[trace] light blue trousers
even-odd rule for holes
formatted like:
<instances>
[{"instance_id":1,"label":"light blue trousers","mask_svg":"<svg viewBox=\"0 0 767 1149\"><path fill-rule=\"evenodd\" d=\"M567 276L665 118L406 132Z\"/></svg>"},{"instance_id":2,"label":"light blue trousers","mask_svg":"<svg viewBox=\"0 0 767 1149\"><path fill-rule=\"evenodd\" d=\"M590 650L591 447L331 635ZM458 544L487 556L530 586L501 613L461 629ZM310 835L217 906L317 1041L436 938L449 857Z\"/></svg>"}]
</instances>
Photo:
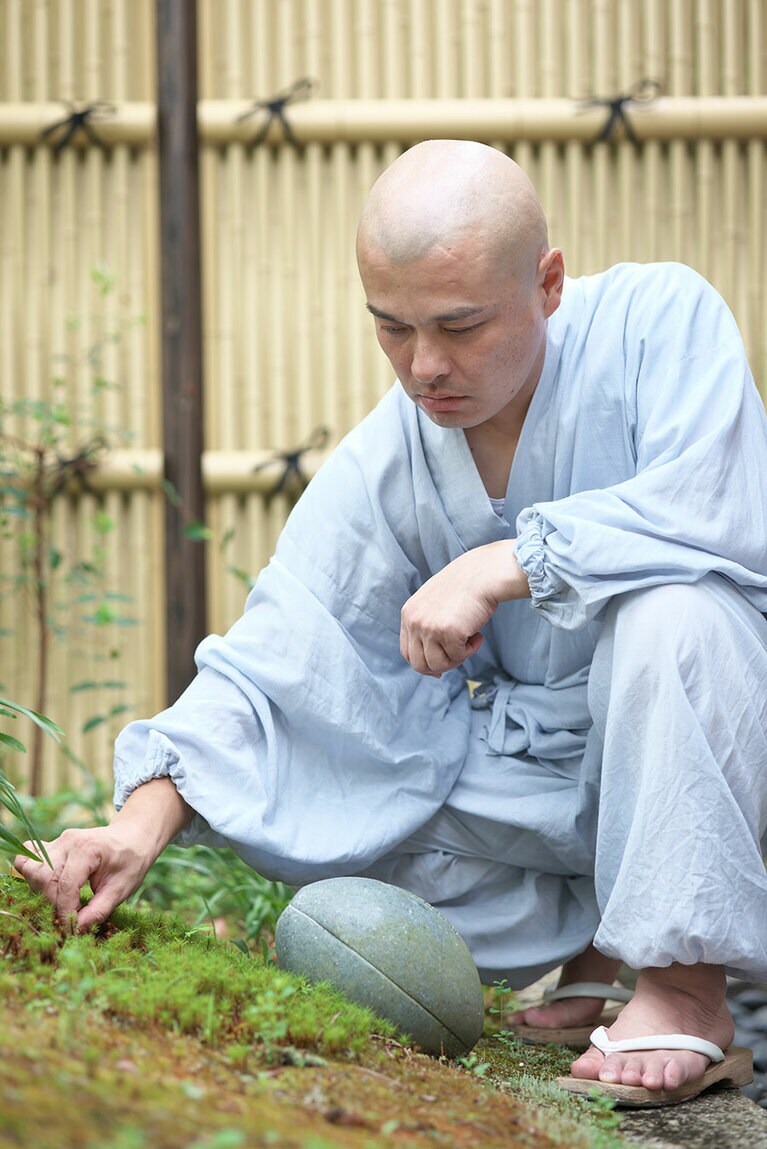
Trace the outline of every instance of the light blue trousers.
<instances>
[{"instance_id":1,"label":"light blue trousers","mask_svg":"<svg viewBox=\"0 0 767 1149\"><path fill-rule=\"evenodd\" d=\"M767 620L726 580L711 574L695 585L664 585L616 597L607 609L589 676L588 707L593 721L581 762L539 763L527 757L490 759L480 733L484 717L479 712L465 773L450 800L425 827L364 873L409 888L440 908L468 942L486 984L505 977L512 987L525 986L584 949L592 939L599 950L635 968L704 962L724 966L734 975L767 982L767 877L763 860L767 813ZM479 816L464 797L479 776L490 789L496 784L502 820Z\"/></svg>"}]
</instances>

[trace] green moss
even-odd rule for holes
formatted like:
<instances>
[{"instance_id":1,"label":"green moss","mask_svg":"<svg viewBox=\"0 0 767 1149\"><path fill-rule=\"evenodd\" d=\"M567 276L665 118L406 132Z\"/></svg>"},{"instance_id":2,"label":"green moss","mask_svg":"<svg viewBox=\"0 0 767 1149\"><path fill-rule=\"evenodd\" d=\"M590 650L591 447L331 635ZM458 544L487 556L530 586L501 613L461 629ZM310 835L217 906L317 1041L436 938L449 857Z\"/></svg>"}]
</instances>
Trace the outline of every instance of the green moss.
<instances>
[{"instance_id":1,"label":"green moss","mask_svg":"<svg viewBox=\"0 0 767 1149\"><path fill-rule=\"evenodd\" d=\"M178 917L120 907L106 930L75 937L56 929L52 908L17 879L5 878L0 883L0 949L13 959L15 991L31 1003L40 1000L41 982L47 982L61 1013L78 1011L87 1003L88 1011L196 1036L207 1044L258 1042L268 1051L279 1045L310 1046L321 1053L345 1051L355 1054L365 1047L372 1033L394 1035L396 1029L367 1010L349 1003L328 986L312 986L256 956L245 955L236 947L205 932L190 930Z\"/></svg>"},{"instance_id":2,"label":"green moss","mask_svg":"<svg viewBox=\"0 0 767 1149\"><path fill-rule=\"evenodd\" d=\"M3 999L0 1149L41 1144L50 1149L232 1149L240 1145L294 1149L393 1149L404 1142L416 1149L552 1149L554 1145L608 1149L620 1143L574 1102L542 1081L566 1069L570 1057L560 1051L510 1045L488 1036L462 1068L418 1053L394 1040L392 1027L324 985L310 986L261 957L253 957L172 915L122 907L104 929L82 937L65 933L46 902L16 878L0 878L0 989Z\"/></svg>"}]
</instances>

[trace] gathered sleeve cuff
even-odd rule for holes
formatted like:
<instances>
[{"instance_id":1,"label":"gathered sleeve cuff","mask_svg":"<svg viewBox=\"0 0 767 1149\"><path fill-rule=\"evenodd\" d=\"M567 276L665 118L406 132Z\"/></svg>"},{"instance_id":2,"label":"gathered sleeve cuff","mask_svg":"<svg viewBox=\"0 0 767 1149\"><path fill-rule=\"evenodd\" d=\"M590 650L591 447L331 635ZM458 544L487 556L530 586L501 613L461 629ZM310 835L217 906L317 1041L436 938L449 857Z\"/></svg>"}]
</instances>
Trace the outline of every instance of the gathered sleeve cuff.
<instances>
[{"instance_id":1,"label":"gathered sleeve cuff","mask_svg":"<svg viewBox=\"0 0 767 1149\"><path fill-rule=\"evenodd\" d=\"M517 558L528 579L533 607L539 606L542 602L560 594L567 586L546 563L546 552L542 531L544 519L532 509L521 514L518 521L518 526L523 528L517 538L515 549Z\"/></svg>"},{"instance_id":2,"label":"gathered sleeve cuff","mask_svg":"<svg viewBox=\"0 0 767 1149\"><path fill-rule=\"evenodd\" d=\"M533 507L522 511L517 519L516 557L527 577L530 589L532 608L545 616L551 624L561 629L574 630L584 627L598 614L604 603L591 603L573 586L568 584L554 569L553 556L546 540L552 529L546 517Z\"/></svg>"},{"instance_id":3,"label":"gathered sleeve cuff","mask_svg":"<svg viewBox=\"0 0 767 1149\"><path fill-rule=\"evenodd\" d=\"M144 731L148 724L138 722L123 729L116 742L114 764L114 777L115 781L113 800L116 810L120 810L132 793L142 785L155 779L169 777L184 798L184 774L178 751L171 740L163 732L149 728L145 735L145 747L142 752L139 746L139 730ZM221 844L220 837L212 832L207 822L200 814L195 812L194 817L173 837L173 843L182 846L189 846L201 843Z\"/></svg>"}]
</instances>

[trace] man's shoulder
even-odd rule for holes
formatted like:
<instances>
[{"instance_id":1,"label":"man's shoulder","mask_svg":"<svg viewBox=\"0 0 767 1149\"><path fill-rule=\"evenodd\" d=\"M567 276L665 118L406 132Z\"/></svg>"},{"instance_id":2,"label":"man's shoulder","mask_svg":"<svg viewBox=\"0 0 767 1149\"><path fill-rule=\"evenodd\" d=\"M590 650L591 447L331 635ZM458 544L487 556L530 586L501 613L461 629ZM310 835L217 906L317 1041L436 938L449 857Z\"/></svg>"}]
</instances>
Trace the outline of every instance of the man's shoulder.
<instances>
[{"instance_id":1,"label":"man's shoulder","mask_svg":"<svg viewBox=\"0 0 767 1149\"><path fill-rule=\"evenodd\" d=\"M716 289L695 269L679 262L666 261L645 263L627 262L616 264L604 271L569 281L573 300L580 299L580 322L589 327L607 323L615 330L625 327L637 333L649 328L666 330L669 324L687 327L714 322L728 324L730 315L727 305Z\"/></svg>"},{"instance_id":2,"label":"man's shoulder","mask_svg":"<svg viewBox=\"0 0 767 1149\"><path fill-rule=\"evenodd\" d=\"M705 278L689 265L673 261L664 261L643 263L626 261L617 263L598 273L582 276L572 280L573 284L578 285L587 297L598 299L609 294L614 297L621 293L629 297L648 292L666 291L681 288L686 290L693 288L705 292L714 290Z\"/></svg>"}]
</instances>

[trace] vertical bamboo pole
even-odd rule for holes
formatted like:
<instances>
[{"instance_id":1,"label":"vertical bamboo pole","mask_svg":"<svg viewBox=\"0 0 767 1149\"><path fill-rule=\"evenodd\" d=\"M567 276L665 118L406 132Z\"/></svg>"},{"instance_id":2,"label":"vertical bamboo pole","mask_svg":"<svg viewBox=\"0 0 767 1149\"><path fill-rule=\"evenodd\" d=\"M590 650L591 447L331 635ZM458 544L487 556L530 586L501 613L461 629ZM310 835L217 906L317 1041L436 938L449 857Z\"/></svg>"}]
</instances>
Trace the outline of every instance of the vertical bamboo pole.
<instances>
[{"instance_id":1,"label":"vertical bamboo pole","mask_svg":"<svg viewBox=\"0 0 767 1149\"><path fill-rule=\"evenodd\" d=\"M200 459L203 447L201 318L196 97L196 34L194 6L178 5L171 0L157 0L158 127L162 252L163 374L163 406L165 477L178 492L187 515L201 521L205 512ZM205 633L205 546L186 537L180 508L170 505L166 508L167 636L167 694L173 699L186 687L194 672L193 650Z\"/></svg>"},{"instance_id":2,"label":"vertical bamboo pole","mask_svg":"<svg viewBox=\"0 0 767 1149\"><path fill-rule=\"evenodd\" d=\"M434 56L435 78L434 94L436 98L449 98L456 94L454 85L458 67L458 58L456 24L454 5L454 0L441 0L439 16L433 20L431 48Z\"/></svg>"},{"instance_id":3,"label":"vertical bamboo pole","mask_svg":"<svg viewBox=\"0 0 767 1149\"><path fill-rule=\"evenodd\" d=\"M57 398L66 404L73 419L77 417L77 373L75 364L66 363L66 356L73 346L73 335L68 329L74 316L66 314L66 301L75 310L77 294L77 273L74 208L76 200L76 172L72 154L62 153L58 160L50 164L50 180L47 197L50 203L51 235L49 280L61 285L59 290L46 290L51 353L48 367L50 378L66 379L66 387L56 386ZM65 0L58 13L59 21L49 21L51 78L57 98L73 98L74 50L69 7ZM60 684L66 682L68 645L56 641L50 644L47 695L49 715L61 723L69 737L80 723L69 705L62 706ZM51 544L59 554L68 554L73 534L74 509L69 499L60 498L53 508L51 527ZM59 763L51 759L51 748L42 743L44 790L50 789ZM71 625L75 609L70 609L63 625ZM48 384L46 393L50 398L52 391ZM81 556L71 555L72 562Z\"/></svg>"},{"instance_id":4,"label":"vertical bamboo pole","mask_svg":"<svg viewBox=\"0 0 767 1149\"><path fill-rule=\"evenodd\" d=\"M669 240L668 258L690 263L690 189L693 177L687 142L683 140L673 140L669 145L671 224ZM690 1L678 0L673 7L670 31L670 59L671 95L692 95L692 15Z\"/></svg>"},{"instance_id":5,"label":"vertical bamboo pole","mask_svg":"<svg viewBox=\"0 0 767 1149\"><path fill-rule=\"evenodd\" d=\"M585 251L593 243L593 217L589 209L590 197L584 194L590 169L583 145L577 141L569 141L565 144L564 169L565 214L562 235L550 234L550 240L553 246L564 246L565 265L569 275L581 274L585 261ZM567 95L576 100L585 99L590 93L589 89L587 40L588 28L584 0L569 0L564 13L563 32L565 36Z\"/></svg>"},{"instance_id":6,"label":"vertical bamboo pole","mask_svg":"<svg viewBox=\"0 0 767 1149\"><path fill-rule=\"evenodd\" d=\"M617 209L614 224L610 231L612 242L608 257L610 263L631 259L638 259L644 238L644 220L637 205L636 187L642 164L642 150L636 147L628 140L622 140L617 149L615 176L617 184L613 198ZM621 91L627 90L641 73L641 67L638 10L633 0L621 0L615 14L618 69L616 84Z\"/></svg>"},{"instance_id":7,"label":"vertical bamboo pole","mask_svg":"<svg viewBox=\"0 0 767 1149\"><path fill-rule=\"evenodd\" d=\"M125 313L132 305L130 282L131 247L141 247L139 230L143 223L142 216L131 207L131 152L126 144L114 146L111 156L112 189L108 197L112 222L106 229L105 243L112 239L112 253L107 263L116 276L116 288L106 317L110 327L118 333L118 341L108 362L107 378L114 381L115 389L107 393L107 419L115 431L129 427L130 389L128 331L129 315ZM132 618L145 616L147 603L139 564L125 547L131 497L115 491L105 493L103 504L108 518L114 526L106 544L107 566L107 586L125 597L125 603L118 608ZM128 681L128 690L103 689L103 706L106 713L119 704L127 705L135 700L136 670L141 661L142 629L137 626L115 627L114 651L118 652L119 674L108 674L107 650L97 650L95 671L101 679ZM102 87L108 74L111 86L108 96L118 102L127 100L130 94L128 25L126 0L112 0L110 36L104 40L109 55L102 70ZM100 758L90 762L93 771L99 770Z\"/></svg>"},{"instance_id":8,"label":"vertical bamboo pole","mask_svg":"<svg viewBox=\"0 0 767 1149\"><path fill-rule=\"evenodd\" d=\"M215 254L219 267L219 281L215 304L219 337L215 364L216 426L211 425L211 441L221 448L234 450L244 446L239 431L246 398L238 344L238 332L243 329L242 252L243 248L242 183L244 167L244 146L233 141L218 152L219 194L215 225L218 235ZM216 629L226 629L240 613L233 599L231 580L225 577L219 550L221 540L231 537L238 546L237 498L230 493L210 497L209 505L215 521L214 542L208 549L209 598L211 611L218 614ZM239 48L243 35L244 5L238 0L230 0L223 14L222 29L226 63L221 76L221 93L226 98L235 98L244 91L244 83Z\"/></svg>"},{"instance_id":9,"label":"vertical bamboo pole","mask_svg":"<svg viewBox=\"0 0 767 1149\"><path fill-rule=\"evenodd\" d=\"M228 280L222 284L222 262L226 265L225 255L221 250L221 243L228 235L223 191L226 148L200 142L198 155L199 177L201 255L201 304L204 337L202 343L205 396L215 397L213 402L204 401L204 442L218 448L221 422L228 404L230 377L222 367L222 313L232 319L227 309ZM228 3L213 5L210 0L198 0L198 97L216 99L228 93L224 88L227 65L228 29L232 7ZM208 624L210 630L220 632L223 628L221 605L220 569L215 560L216 540L221 538L220 501L216 495L205 498L205 520L214 541L206 547L205 566ZM252 44L248 42L245 48L252 49Z\"/></svg>"},{"instance_id":10,"label":"vertical bamboo pole","mask_svg":"<svg viewBox=\"0 0 767 1149\"><path fill-rule=\"evenodd\" d=\"M0 157L5 173L0 188L0 193L4 198L0 224L2 231L2 290L0 294L0 314L3 336L0 340L0 390L4 399L10 402L25 395L20 349L23 327L23 295L20 288L24 281L22 244L25 226L24 211L24 151L20 145L10 145ZM22 0L8 0L6 31L0 83L4 82L7 100L21 101L23 94L23 80L21 63L24 58L24 32Z\"/></svg>"},{"instance_id":11,"label":"vertical bamboo pole","mask_svg":"<svg viewBox=\"0 0 767 1149\"><path fill-rule=\"evenodd\" d=\"M379 52L379 41L377 25L377 9L376 0L357 0L357 58L358 72L357 91L361 98L374 98L380 89ZM313 39L310 43L312 63L309 67L309 74L316 76L320 74L319 62Z\"/></svg>"},{"instance_id":12,"label":"vertical bamboo pole","mask_svg":"<svg viewBox=\"0 0 767 1149\"><path fill-rule=\"evenodd\" d=\"M136 198L141 205L145 222L140 274L140 296L145 302L145 315L156 318L137 329L144 397L141 422L143 443L160 448L162 444L162 341L163 337L161 300L160 203L156 192L160 179L157 149L153 147L141 153L141 178ZM156 712L166 700L167 684L167 664L165 546L165 497L160 491L145 496L145 515L137 520L138 530L148 525L151 558L146 574L146 584L152 609L151 633L145 644L149 670L146 680L151 701L144 712ZM156 6L151 0L145 0L146 12L139 55L145 66L145 95L157 101L155 62L157 34ZM144 536L138 532L135 537L141 545Z\"/></svg>"},{"instance_id":13,"label":"vertical bamboo pole","mask_svg":"<svg viewBox=\"0 0 767 1149\"><path fill-rule=\"evenodd\" d=\"M402 0L387 0L380 17L381 23L380 31L382 48L382 77L383 81L381 96L385 98L398 98L404 94L402 81L403 63L403 51L400 41L401 11Z\"/></svg>"},{"instance_id":14,"label":"vertical bamboo pole","mask_svg":"<svg viewBox=\"0 0 767 1149\"><path fill-rule=\"evenodd\" d=\"M351 20L346 0L329 0L326 9L326 18L328 18L330 38L334 53L333 80L335 98L344 99L351 98L353 90L352 79L353 69L352 58L355 46L355 29ZM298 74L298 65L291 50L291 41L289 25L283 21L282 33L283 55L283 66L294 76Z\"/></svg>"},{"instance_id":15,"label":"vertical bamboo pole","mask_svg":"<svg viewBox=\"0 0 767 1149\"><path fill-rule=\"evenodd\" d=\"M272 316L270 327L270 347L271 369L268 378L272 418L272 431L268 441L274 450L285 450L291 445L289 378L287 344L291 336L286 319L285 267L287 235L290 224L290 205L283 202L283 196L289 196L290 166L294 158L291 147L283 143L268 150L268 175L266 206L268 266L267 273L271 280ZM272 60L276 71L275 87L283 87L288 79L293 77L293 57L290 39L290 12L284 7L274 12ZM280 496L273 499L266 508L268 528L267 549L271 551L284 522L287 510L285 498ZM338 69L344 83L344 54L337 44L331 44L334 54L334 71ZM335 76L334 92L342 90ZM276 268L280 272L277 279L274 274Z\"/></svg>"},{"instance_id":16,"label":"vertical bamboo pole","mask_svg":"<svg viewBox=\"0 0 767 1149\"><path fill-rule=\"evenodd\" d=\"M662 258L662 236L665 230L663 220L665 209L665 198L663 190L664 166L664 151L658 141L647 141L643 148L643 188L645 207L646 229L643 247L643 259L656 260ZM646 18L646 68L649 78L658 78L664 76L666 68L664 46L663 0L646 0L645 14Z\"/></svg>"},{"instance_id":17,"label":"vertical bamboo pole","mask_svg":"<svg viewBox=\"0 0 767 1149\"><path fill-rule=\"evenodd\" d=\"M604 269L610 262L610 236L614 221L613 198L613 167L609 144L595 144L591 154L595 224L591 271ZM610 96L615 90L617 79L614 67L611 39L612 27L612 16L611 5L605 0L595 0L593 10L593 37L595 48L594 82L598 97Z\"/></svg>"},{"instance_id":18,"label":"vertical bamboo pole","mask_svg":"<svg viewBox=\"0 0 767 1149\"><path fill-rule=\"evenodd\" d=\"M485 78L485 94L492 99L503 96L507 91L509 61L511 56L508 32L506 24L506 6L498 0L491 0L487 12L487 74ZM487 141L502 152L507 152L506 142L499 139Z\"/></svg>"},{"instance_id":19,"label":"vertical bamboo pole","mask_svg":"<svg viewBox=\"0 0 767 1149\"><path fill-rule=\"evenodd\" d=\"M85 437L83 415L98 417L88 390L92 376L91 349L95 350L98 336L93 324L94 304L91 272L98 263L100 219L94 205L93 157L91 147L79 154L74 148L65 148L53 166L53 176L66 192L64 201L69 213L66 243L68 261L70 322L73 330L69 348L71 359L67 373L70 407L73 418L73 446ZM89 677L82 669L83 650L90 648L90 625L81 620L95 610L70 605L66 620L72 637L65 647L56 642L51 653L52 716L66 715L68 749L81 758L83 750L82 730L88 708L92 714L98 703L95 690L61 697L61 686L69 687ZM88 51L93 35L93 12L79 4L80 21L75 3L65 0L58 29L60 97L64 98L95 99L99 95L92 72L92 56ZM59 548L67 557L67 563L87 562L91 557L85 548L83 528L90 501L82 490L60 499L54 509L54 523L59 523ZM45 790L52 790L65 779L52 777L47 771Z\"/></svg>"},{"instance_id":20,"label":"vertical bamboo pole","mask_svg":"<svg viewBox=\"0 0 767 1149\"><path fill-rule=\"evenodd\" d=\"M767 399L767 329L764 323L764 301L767 294L767 227L765 221L767 198L767 188L765 184L765 143L759 140L751 140L747 146L748 217L748 249L749 253L747 303L745 309L747 332L747 345L753 372L763 397ZM758 0L749 0L747 9L748 47L747 57L750 95L762 95L765 89L765 78L767 26L763 4Z\"/></svg>"},{"instance_id":21,"label":"vertical bamboo pole","mask_svg":"<svg viewBox=\"0 0 767 1149\"><path fill-rule=\"evenodd\" d=\"M545 0L539 7L540 28L538 38L541 46L540 65L541 96L552 97L559 96L562 72L561 57L563 8L550 0ZM544 141L540 147L540 191L546 207L551 234L561 234L564 206L562 200L562 163L558 146L551 141Z\"/></svg>"},{"instance_id":22,"label":"vertical bamboo pole","mask_svg":"<svg viewBox=\"0 0 767 1149\"><path fill-rule=\"evenodd\" d=\"M358 389L359 409L355 413L356 420L373 406L382 393L376 386L375 353L378 349L365 307L365 295L355 268L355 277L349 305L349 311L352 322L351 330L350 369ZM379 171L378 159L373 148L368 145L363 151L358 151L355 169L356 185L355 217L358 218L363 203ZM353 236L350 228L349 244L353 244Z\"/></svg>"},{"instance_id":23,"label":"vertical bamboo pole","mask_svg":"<svg viewBox=\"0 0 767 1149\"><path fill-rule=\"evenodd\" d=\"M507 25L508 7L504 0L490 0L489 13L491 27L489 49L488 82L488 95L494 98L501 98L507 95L508 71L508 61L510 57L509 35Z\"/></svg>"},{"instance_id":24,"label":"vertical bamboo pole","mask_svg":"<svg viewBox=\"0 0 767 1149\"><path fill-rule=\"evenodd\" d=\"M513 74L515 78L514 96L518 97L531 96L535 94L533 71L533 63L536 57L533 16L533 6L530 0L516 0L514 13L515 17L515 33ZM534 149L528 141L512 145L509 152L537 185L537 175L534 164Z\"/></svg>"},{"instance_id":25,"label":"vertical bamboo pole","mask_svg":"<svg viewBox=\"0 0 767 1149\"><path fill-rule=\"evenodd\" d=\"M738 141L726 138L722 145L722 159L724 226L724 259L721 282L718 286L736 314L748 314L744 292L749 277L742 274L743 264L747 264L749 248L744 231L748 213L742 195L747 185L747 174L744 168L744 156ZM735 96L742 92L743 46L739 36L739 7L731 0L724 0L722 12L722 83L724 96Z\"/></svg>"},{"instance_id":26,"label":"vertical bamboo pole","mask_svg":"<svg viewBox=\"0 0 767 1149\"><path fill-rule=\"evenodd\" d=\"M30 225L25 237L28 253L28 273L22 281L26 293L25 316L25 373L24 394L44 398L49 392L47 381L47 368L50 361L50 352L47 336L49 329L49 316L42 310L48 298L47 270L50 246L50 206L49 201L51 182L50 152L48 148L39 148L33 153L26 197ZM34 12L34 97L38 102L49 98L48 71L49 29L45 11L38 8Z\"/></svg>"},{"instance_id":27,"label":"vertical bamboo pole","mask_svg":"<svg viewBox=\"0 0 767 1149\"><path fill-rule=\"evenodd\" d=\"M483 13L473 0L462 0L460 15L460 42L462 49L462 88L460 95L467 99L481 98L485 93L484 88L486 73L486 66L484 50L485 39L483 35L482 20Z\"/></svg>"},{"instance_id":28,"label":"vertical bamboo pole","mask_svg":"<svg viewBox=\"0 0 767 1149\"><path fill-rule=\"evenodd\" d=\"M33 153L25 189L25 230L22 234L25 268L21 282L24 299L22 372L24 377L22 395L42 401L51 398L47 369L51 361L49 341L50 315L44 308L48 298L47 276L50 254L50 151L40 148ZM51 632L46 622L50 609L50 586L44 567L47 557L48 540L43 537L46 522L43 516L35 525L37 560L32 571L33 584L29 590L29 600L34 604L35 620L30 630L34 637L22 657L32 681L25 700L35 709L47 714L50 707L50 682ZM32 13L33 52L32 92L37 101L46 100L49 94L48 75L49 28L43 12L38 9ZM48 748L39 729L35 728L30 739L29 786L33 794L42 793L49 768ZM40 429L29 419L23 429L30 441L36 441Z\"/></svg>"},{"instance_id":29,"label":"vertical bamboo pole","mask_svg":"<svg viewBox=\"0 0 767 1149\"><path fill-rule=\"evenodd\" d=\"M696 223L694 266L713 283L716 279L719 237L715 222L714 197L715 165L714 146L711 140L697 140L695 147L695 187L697 198L695 217ZM698 0L696 15L696 49L698 80L698 95L703 96L715 95L717 90L716 61L717 38L711 0Z\"/></svg>"},{"instance_id":30,"label":"vertical bamboo pole","mask_svg":"<svg viewBox=\"0 0 767 1149\"><path fill-rule=\"evenodd\" d=\"M408 54L409 70L408 93L414 98L429 98L433 90L431 75L432 63L431 34L428 6L419 0L410 0L409 21L411 36L410 50Z\"/></svg>"},{"instance_id":31,"label":"vertical bamboo pole","mask_svg":"<svg viewBox=\"0 0 767 1149\"><path fill-rule=\"evenodd\" d=\"M220 16L220 4L216 6L215 14L210 0L196 0L197 13L198 57L198 71L197 76L198 98L202 100L215 98L215 88L213 74L213 65L216 55L214 46L216 32Z\"/></svg>"},{"instance_id":32,"label":"vertical bamboo pole","mask_svg":"<svg viewBox=\"0 0 767 1149\"><path fill-rule=\"evenodd\" d=\"M378 346L370 319L367 315L365 318L369 340L370 358L372 369L371 375L372 395L377 397L384 394L392 385L394 381L394 377L390 363ZM391 142L384 145L377 154L376 176L392 163L401 153L401 147L395 142ZM338 433L338 429L334 428L334 432ZM372 178L368 186L372 184Z\"/></svg>"},{"instance_id":33,"label":"vertical bamboo pole","mask_svg":"<svg viewBox=\"0 0 767 1149\"><path fill-rule=\"evenodd\" d=\"M2 238L2 276L0 280L0 319L3 335L0 341L0 393L4 401L11 403L24 394L22 354L24 299L20 286L24 280L24 254L23 250L25 187L25 161L23 147L10 145L0 157L2 176L0 183L0 234ZM18 593L11 589L17 561L15 538L9 547L0 548L0 571L10 581L3 583L0 599L0 619L2 626L0 641L4 667L13 667L15 697L23 702L31 702L33 678L28 652L36 639L34 625L19 622L22 615ZM21 100L24 89L21 61L25 59L25 27L22 0L9 0L5 40L2 53L3 74L0 78L7 100Z\"/></svg>"}]
</instances>

